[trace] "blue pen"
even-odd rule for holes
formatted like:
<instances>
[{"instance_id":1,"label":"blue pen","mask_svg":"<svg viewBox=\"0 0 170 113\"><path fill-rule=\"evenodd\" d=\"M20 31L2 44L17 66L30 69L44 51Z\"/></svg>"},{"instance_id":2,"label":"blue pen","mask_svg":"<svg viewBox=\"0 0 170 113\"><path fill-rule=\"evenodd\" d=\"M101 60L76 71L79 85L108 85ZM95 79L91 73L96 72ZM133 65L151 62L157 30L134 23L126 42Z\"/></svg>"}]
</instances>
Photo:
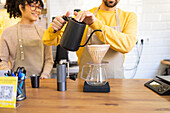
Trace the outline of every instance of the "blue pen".
<instances>
[{"instance_id":1,"label":"blue pen","mask_svg":"<svg viewBox=\"0 0 170 113\"><path fill-rule=\"evenodd\" d=\"M14 77L16 77L15 73L14 75L12 68L11 71L11 75Z\"/></svg>"},{"instance_id":2,"label":"blue pen","mask_svg":"<svg viewBox=\"0 0 170 113\"><path fill-rule=\"evenodd\" d=\"M19 88L21 86L18 86L17 90L19 91L19 95L20 93L23 97L24 96L21 90L23 89Z\"/></svg>"},{"instance_id":3,"label":"blue pen","mask_svg":"<svg viewBox=\"0 0 170 113\"><path fill-rule=\"evenodd\" d=\"M20 87L22 88L25 77L25 74L23 73L21 73L22 79L21 77L21 82Z\"/></svg>"},{"instance_id":4,"label":"blue pen","mask_svg":"<svg viewBox=\"0 0 170 113\"><path fill-rule=\"evenodd\" d=\"M21 68L18 73L18 78L20 81L22 76L21 73Z\"/></svg>"},{"instance_id":5,"label":"blue pen","mask_svg":"<svg viewBox=\"0 0 170 113\"><path fill-rule=\"evenodd\" d=\"M20 84L18 84L18 89L19 93L23 95L22 87L23 85L23 79L25 79L25 74L21 73L21 68L18 73L18 80L20 80Z\"/></svg>"},{"instance_id":6,"label":"blue pen","mask_svg":"<svg viewBox=\"0 0 170 113\"><path fill-rule=\"evenodd\" d=\"M13 77L17 77L16 76L13 72L12 75Z\"/></svg>"}]
</instances>

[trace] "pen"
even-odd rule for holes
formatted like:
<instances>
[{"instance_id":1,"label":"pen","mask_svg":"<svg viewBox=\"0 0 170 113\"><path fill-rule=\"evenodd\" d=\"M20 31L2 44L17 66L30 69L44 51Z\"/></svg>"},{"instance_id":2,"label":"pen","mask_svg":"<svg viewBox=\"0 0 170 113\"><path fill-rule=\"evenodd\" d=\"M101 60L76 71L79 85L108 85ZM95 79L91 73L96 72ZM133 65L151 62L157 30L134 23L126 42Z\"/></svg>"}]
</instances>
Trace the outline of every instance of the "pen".
<instances>
[{"instance_id":1,"label":"pen","mask_svg":"<svg viewBox=\"0 0 170 113\"><path fill-rule=\"evenodd\" d=\"M3 74L6 76L8 76L8 74L6 73Z\"/></svg>"},{"instance_id":2,"label":"pen","mask_svg":"<svg viewBox=\"0 0 170 113\"><path fill-rule=\"evenodd\" d=\"M11 75L14 77L16 77L15 73L14 75L12 68L11 71Z\"/></svg>"},{"instance_id":3,"label":"pen","mask_svg":"<svg viewBox=\"0 0 170 113\"><path fill-rule=\"evenodd\" d=\"M22 88L25 77L25 74L23 73L21 73L22 76L20 86Z\"/></svg>"},{"instance_id":4,"label":"pen","mask_svg":"<svg viewBox=\"0 0 170 113\"><path fill-rule=\"evenodd\" d=\"M23 97L24 95L24 94L21 87L20 88L19 84L17 89L20 95L21 94Z\"/></svg>"}]
</instances>

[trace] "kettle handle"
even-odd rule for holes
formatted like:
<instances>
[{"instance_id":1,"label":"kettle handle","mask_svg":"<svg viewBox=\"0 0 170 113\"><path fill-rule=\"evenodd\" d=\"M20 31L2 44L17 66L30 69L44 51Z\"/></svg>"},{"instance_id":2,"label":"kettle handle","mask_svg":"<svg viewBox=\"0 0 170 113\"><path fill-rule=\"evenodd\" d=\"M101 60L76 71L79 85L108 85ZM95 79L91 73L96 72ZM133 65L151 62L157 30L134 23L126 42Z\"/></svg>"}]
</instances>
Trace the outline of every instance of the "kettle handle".
<instances>
[{"instance_id":1,"label":"kettle handle","mask_svg":"<svg viewBox=\"0 0 170 113\"><path fill-rule=\"evenodd\" d=\"M96 30L94 30L90 35L88 39L84 45L79 45L79 47L84 47L88 42L92 36L94 32L98 31L102 32L102 30L98 29Z\"/></svg>"},{"instance_id":2,"label":"kettle handle","mask_svg":"<svg viewBox=\"0 0 170 113\"><path fill-rule=\"evenodd\" d=\"M65 21L69 21L68 20L69 17L66 17L64 14L62 17ZM55 29L53 33L56 33L57 31Z\"/></svg>"},{"instance_id":3,"label":"kettle handle","mask_svg":"<svg viewBox=\"0 0 170 113\"><path fill-rule=\"evenodd\" d=\"M68 18L71 18L66 16L65 15L61 17L66 21L68 21Z\"/></svg>"}]
</instances>

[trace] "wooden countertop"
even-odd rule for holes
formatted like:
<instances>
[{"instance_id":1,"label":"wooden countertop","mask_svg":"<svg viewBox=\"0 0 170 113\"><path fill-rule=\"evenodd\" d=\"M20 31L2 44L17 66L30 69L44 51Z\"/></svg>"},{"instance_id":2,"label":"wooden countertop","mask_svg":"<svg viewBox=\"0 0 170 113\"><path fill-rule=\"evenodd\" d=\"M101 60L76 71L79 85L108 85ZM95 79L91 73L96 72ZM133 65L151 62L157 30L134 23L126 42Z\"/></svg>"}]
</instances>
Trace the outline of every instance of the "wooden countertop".
<instances>
[{"instance_id":1,"label":"wooden countertop","mask_svg":"<svg viewBox=\"0 0 170 113\"><path fill-rule=\"evenodd\" d=\"M16 103L19 105L16 109L0 108L0 113L170 113L170 96L160 96L144 86L144 82L145 83L150 80L146 79L113 79L109 80L109 83L111 87L111 92L109 93L84 93L83 90L83 85L84 81L79 79L75 81L69 80L67 82L67 87L68 85L67 91L63 92L56 91L57 87L56 79L51 79L41 80L40 87L41 88L31 88L31 84L29 79L27 79L26 82L26 93L27 99Z\"/></svg>"},{"instance_id":2,"label":"wooden countertop","mask_svg":"<svg viewBox=\"0 0 170 113\"><path fill-rule=\"evenodd\" d=\"M168 61L162 60L161 63L164 64L165 64L170 66L170 61Z\"/></svg>"}]
</instances>

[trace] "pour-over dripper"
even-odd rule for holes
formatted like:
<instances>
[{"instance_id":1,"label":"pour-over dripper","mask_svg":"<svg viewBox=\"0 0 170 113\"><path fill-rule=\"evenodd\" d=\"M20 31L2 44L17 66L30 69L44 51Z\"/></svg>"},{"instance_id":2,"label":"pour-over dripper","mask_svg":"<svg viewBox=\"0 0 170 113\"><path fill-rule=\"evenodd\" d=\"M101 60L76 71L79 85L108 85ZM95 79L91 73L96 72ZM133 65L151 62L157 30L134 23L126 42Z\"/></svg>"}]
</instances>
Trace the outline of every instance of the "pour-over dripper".
<instances>
[{"instance_id":1,"label":"pour-over dripper","mask_svg":"<svg viewBox=\"0 0 170 113\"><path fill-rule=\"evenodd\" d=\"M97 44L93 45L87 45L87 49L92 59L94 64L100 64L102 60L107 52L110 46L109 44Z\"/></svg>"}]
</instances>

